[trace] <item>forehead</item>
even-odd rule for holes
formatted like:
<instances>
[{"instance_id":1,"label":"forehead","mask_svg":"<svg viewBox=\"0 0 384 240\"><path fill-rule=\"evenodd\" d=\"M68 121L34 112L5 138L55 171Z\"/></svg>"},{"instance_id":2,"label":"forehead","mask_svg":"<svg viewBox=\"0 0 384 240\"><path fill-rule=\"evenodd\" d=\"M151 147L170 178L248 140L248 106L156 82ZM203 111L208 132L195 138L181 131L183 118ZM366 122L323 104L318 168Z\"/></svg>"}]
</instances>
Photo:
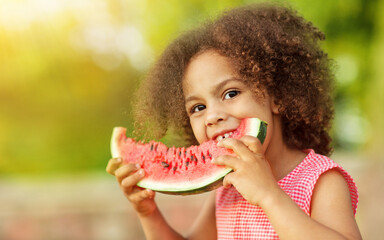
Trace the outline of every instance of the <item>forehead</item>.
<instances>
[{"instance_id":1,"label":"forehead","mask_svg":"<svg viewBox=\"0 0 384 240\"><path fill-rule=\"evenodd\" d=\"M233 78L237 75L231 62L230 63L230 59L221 55L216 51L212 50L208 50L193 57L190 62L186 68L183 78L183 91L188 92L197 87L199 88L203 86L208 88L210 85L214 85L229 78Z\"/></svg>"}]
</instances>

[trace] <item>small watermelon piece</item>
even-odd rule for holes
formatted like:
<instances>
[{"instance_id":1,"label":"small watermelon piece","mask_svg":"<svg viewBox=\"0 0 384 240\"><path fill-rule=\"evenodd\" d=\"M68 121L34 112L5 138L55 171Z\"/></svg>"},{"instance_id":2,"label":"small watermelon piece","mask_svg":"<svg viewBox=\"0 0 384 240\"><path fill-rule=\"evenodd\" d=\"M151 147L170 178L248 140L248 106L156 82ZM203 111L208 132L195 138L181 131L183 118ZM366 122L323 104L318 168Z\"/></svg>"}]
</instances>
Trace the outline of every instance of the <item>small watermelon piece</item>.
<instances>
[{"instance_id":1,"label":"small watermelon piece","mask_svg":"<svg viewBox=\"0 0 384 240\"><path fill-rule=\"evenodd\" d=\"M139 163L146 173L146 177L140 181L137 185L143 188L146 188L165 193L183 195L200 193L212 190L221 185L223 177L231 171L231 169L223 166L219 166L211 163L212 158L222 155L234 155L233 151L228 149L217 146L217 141L210 140L199 145L195 145L185 148L168 147L164 144L160 142L151 141L147 143L138 142L131 138L126 138L126 129L122 127L115 127L113 131L111 142L111 152L113 158L121 157L125 163ZM250 135L259 138L262 143L265 142L267 123L256 118L248 118L242 120L239 127L233 133L230 137L238 139L245 135Z\"/></svg>"}]
</instances>

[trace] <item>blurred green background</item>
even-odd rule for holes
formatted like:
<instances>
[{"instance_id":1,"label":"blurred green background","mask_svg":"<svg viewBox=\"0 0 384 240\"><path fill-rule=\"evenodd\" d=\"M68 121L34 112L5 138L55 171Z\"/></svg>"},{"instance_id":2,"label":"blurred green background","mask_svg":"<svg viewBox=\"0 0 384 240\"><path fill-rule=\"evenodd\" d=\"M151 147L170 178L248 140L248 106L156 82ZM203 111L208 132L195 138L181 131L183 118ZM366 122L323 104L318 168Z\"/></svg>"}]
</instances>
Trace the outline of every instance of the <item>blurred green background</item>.
<instances>
[{"instance_id":1,"label":"blurred green background","mask_svg":"<svg viewBox=\"0 0 384 240\"><path fill-rule=\"evenodd\" d=\"M148 68L169 42L181 32L194 26L224 9L254 1L171 1L84 0L80 1L8 0L0 0L0 173L14 175L103 170L110 155L108 146L112 127L118 124L132 129L130 101L137 84L145 75ZM327 34L327 39L323 46L337 63L336 115L333 134L336 148L351 151L378 151L383 142L383 99L384 77L383 66L384 44L383 15L378 13L384 12L383 3L374 0L332 1L317 1L291 0L290 4Z\"/></svg>"},{"instance_id":2,"label":"blurred green background","mask_svg":"<svg viewBox=\"0 0 384 240\"><path fill-rule=\"evenodd\" d=\"M103 174L107 162L110 157L109 144L112 128L118 124L132 130L132 122L130 102L134 91L150 66L169 42L179 34L228 8L259 1L221 0L193 0L187 1L165 0L0 0L0 179L26 179L37 176L71 176L90 172ZM384 123L384 11L384 1L376 0L292 0L286 1L326 34L325 49L338 65L336 70L337 80L335 96L336 110L333 133L336 156L361 156L358 161L368 162L374 165L383 163Z\"/></svg>"}]
</instances>

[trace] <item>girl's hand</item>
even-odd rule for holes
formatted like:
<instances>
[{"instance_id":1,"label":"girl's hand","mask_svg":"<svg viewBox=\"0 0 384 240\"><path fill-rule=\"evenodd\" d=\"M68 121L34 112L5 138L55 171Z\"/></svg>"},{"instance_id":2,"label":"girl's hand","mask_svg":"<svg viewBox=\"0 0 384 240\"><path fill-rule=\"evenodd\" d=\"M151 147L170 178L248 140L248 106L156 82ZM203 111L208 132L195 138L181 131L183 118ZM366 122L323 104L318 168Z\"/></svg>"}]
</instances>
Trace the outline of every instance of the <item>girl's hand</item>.
<instances>
[{"instance_id":1,"label":"girl's hand","mask_svg":"<svg viewBox=\"0 0 384 240\"><path fill-rule=\"evenodd\" d=\"M227 188L233 185L237 190L246 200L252 204L261 206L263 201L280 189L273 174L270 166L264 155L262 146L260 142L256 137L248 136L244 136L240 139L227 138L222 140L218 143L218 146L227 148L233 150L237 156L223 155L214 159L213 162L218 165L224 165L233 169L233 172L227 174L223 181L223 185Z\"/></svg>"},{"instance_id":2,"label":"girl's hand","mask_svg":"<svg viewBox=\"0 0 384 240\"><path fill-rule=\"evenodd\" d=\"M109 160L106 170L110 174L115 176L118 182L121 189L126 197L132 204L134 208L139 215L144 216L148 215L154 212L156 208L156 205L154 201L155 192L151 190L141 188L135 185L145 176L144 170L137 164L127 163L129 164L122 164L122 160L119 158L113 158Z\"/></svg>"}]
</instances>

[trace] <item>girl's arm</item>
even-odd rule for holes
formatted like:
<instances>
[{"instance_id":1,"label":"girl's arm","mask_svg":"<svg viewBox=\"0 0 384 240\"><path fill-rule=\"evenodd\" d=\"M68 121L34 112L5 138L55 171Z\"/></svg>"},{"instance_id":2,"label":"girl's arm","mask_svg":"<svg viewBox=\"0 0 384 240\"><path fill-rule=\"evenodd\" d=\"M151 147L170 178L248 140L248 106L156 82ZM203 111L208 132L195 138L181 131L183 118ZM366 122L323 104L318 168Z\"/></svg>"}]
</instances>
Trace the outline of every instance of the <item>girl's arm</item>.
<instances>
[{"instance_id":1,"label":"girl's arm","mask_svg":"<svg viewBox=\"0 0 384 240\"><path fill-rule=\"evenodd\" d=\"M183 237L172 228L170 227L162 215L158 208L156 208L151 214L147 215L138 215L145 235L147 240L148 239L169 239L171 240L184 239Z\"/></svg>"},{"instance_id":2,"label":"girl's arm","mask_svg":"<svg viewBox=\"0 0 384 240\"><path fill-rule=\"evenodd\" d=\"M258 205L264 210L275 230L281 239L361 239L361 237L354 217L349 190L346 182L342 176L338 171L332 170L325 173L320 177L315 187L312 199L311 208L311 216L306 215L292 199L279 187L268 162L264 156L260 141L256 138L250 136L246 136L239 140L229 138L221 141L219 145L233 150L239 158L231 156L221 156L213 160L215 164L230 166L234 171L224 178L224 186L227 187L233 185L250 204Z\"/></svg>"},{"instance_id":3,"label":"girl's arm","mask_svg":"<svg viewBox=\"0 0 384 240\"><path fill-rule=\"evenodd\" d=\"M148 215L139 215L140 221L143 227L144 232L147 239L165 239L169 240L176 239L194 239L199 240L212 239L216 239L215 208L215 195L213 191L212 194L206 199L202 209L196 220L193 225L191 230L187 238L182 237L182 236L170 227L158 209L155 210L152 214Z\"/></svg>"},{"instance_id":4,"label":"girl's arm","mask_svg":"<svg viewBox=\"0 0 384 240\"><path fill-rule=\"evenodd\" d=\"M262 207L281 239L362 239L354 217L349 190L346 182L342 175L336 170L330 170L322 175L316 184L312 198L311 209L311 217L305 214L290 197L281 190L270 196L262 202Z\"/></svg>"},{"instance_id":5,"label":"girl's arm","mask_svg":"<svg viewBox=\"0 0 384 240\"><path fill-rule=\"evenodd\" d=\"M340 172L336 170L330 170L322 175L319 179L314 189L311 205L311 217L320 223L333 228L351 239L362 239L361 235L355 219L349 189L346 181Z\"/></svg>"},{"instance_id":6,"label":"girl's arm","mask_svg":"<svg viewBox=\"0 0 384 240\"><path fill-rule=\"evenodd\" d=\"M204 240L207 239L217 239L216 217L215 214L215 201L216 191L213 191L205 201L204 205L201 211L193 225L190 233L188 239Z\"/></svg>"},{"instance_id":7,"label":"girl's arm","mask_svg":"<svg viewBox=\"0 0 384 240\"><path fill-rule=\"evenodd\" d=\"M154 200L155 192L137 187L136 185L146 174L134 164L121 164L121 159L115 158L109 161L106 170L109 173L115 176L119 184L121 189L126 197L131 203L139 218L146 237L148 239L165 239L169 240L178 239L186 239L169 226L159 210ZM215 239L216 233L214 195L212 194L207 200L199 216L191 233L191 239Z\"/></svg>"},{"instance_id":8,"label":"girl's arm","mask_svg":"<svg viewBox=\"0 0 384 240\"><path fill-rule=\"evenodd\" d=\"M133 207L137 214L142 224L143 229L147 239L183 239L180 235L173 230L166 222L159 210L154 200L155 192L137 187L136 185L145 175L144 171L140 167L139 165L131 164L122 164L121 159L117 158L113 158L108 163L106 170L109 173L115 176L122 191Z\"/></svg>"}]
</instances>

